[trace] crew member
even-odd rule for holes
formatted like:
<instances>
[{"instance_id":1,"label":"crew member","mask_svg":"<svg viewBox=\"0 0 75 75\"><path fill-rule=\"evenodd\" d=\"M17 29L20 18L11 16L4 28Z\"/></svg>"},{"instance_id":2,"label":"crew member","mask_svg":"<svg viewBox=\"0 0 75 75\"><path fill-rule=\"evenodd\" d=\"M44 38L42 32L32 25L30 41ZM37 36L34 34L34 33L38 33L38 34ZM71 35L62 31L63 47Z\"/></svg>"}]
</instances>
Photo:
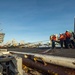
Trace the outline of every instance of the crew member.
<instances>
[{"instance_id":1,"label":"crew member","mask_svg":"<svg viewBox=\"0 0 75 75\"><path fill-rule=\"evenodd\" d=\"M56 48L55 47L56 35L52 35L51 39L52 43L52 49Z\"/></svg>"},{"instance_id":2,"label":"crew member","mask_svg":"<svg viewBox=\"0 0 75 75\"><path fill-rule=\"evenodd\" d=\"M62 34L60 34L59 41L60 39L61 50L63 48L64 40L64 35Z\"/></svg>"},{"instance_id":3,"label":"crew member","mask_svg":"<svg viewBox=\"0 0 75 75\"><path fill-rule=\"evenodd\" d=\"M70 41L71 33L68 31L66 31L65 34L66 38L66 42L67 48L70 48Z\"/></svg>"},{"instance_id":4,"label":"crew member","mask_svg":"<svg viewBox=\"0 0 75 75\"><path fill-rule=\"evenodd\" d=\"M75 48L74 36L74 32L71 32L71 39L70 37L71 43L71 47L74 48Z\"/></svg>"},{"instance_id":5,"label":"crew member","mask_svg":"<svg viewBox=\"0 0 75 75\"><path fill-rule=\"evenodd\" d=\"M67 48L66 37L65 33L63 33L64 39L64 47Z\"/></svg>"}]
</instances>

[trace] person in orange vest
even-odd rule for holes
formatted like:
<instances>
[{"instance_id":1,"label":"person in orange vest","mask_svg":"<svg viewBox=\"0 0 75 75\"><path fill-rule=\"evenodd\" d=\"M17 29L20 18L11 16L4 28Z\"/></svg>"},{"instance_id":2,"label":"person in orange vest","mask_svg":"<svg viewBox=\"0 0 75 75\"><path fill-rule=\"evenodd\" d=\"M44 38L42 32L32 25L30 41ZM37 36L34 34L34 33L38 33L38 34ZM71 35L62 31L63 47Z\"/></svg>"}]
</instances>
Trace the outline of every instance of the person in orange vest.
<instances>
[{"instance_id":1,"label":"person in orange vest","mask_svg":"<svg viewBox=\"0 0 75 75\"><path fill-rule=\"evenodd\" d=\"M68 31L66 31L65 34L66 38L66 42L67 48L70 48L69 44L70 46L70 43L71 33Z\"/></svg>"},{"instance_id":2,"label":"person in orange vest","mask_svg":"<svg viewBox=\"0 0 75 75\"><path fill-rule=\"evenodd\" d=\"M55 47L56 35L52 35L51 39L52 43L52 49L56 48Z\"/></svg>"},{"instance_id":3,"label":"person in orange vest","mask_svg":"<svg viewBox=\"0 0 75 75\"><path fill-rule=\"evenodd\" d=\"M71 43L71 48L75 48L74 36L74 32L71 32L71 39L70 37Z\"/></svg>"},{"instance_id":4,"label":"person in orange vest","mask_svg":"<svg viewBox=\"0 0 75 75\"><path fill-rule=\"evenodd\" d=\"M64 47L67 48L66 37L65 33L63 33L64 39Z\"/></svg>"},{"instance_id":5,"label":"person in orange vest","mask_svg":"<svg viewBox=\"0 0 75 75\"><path fill-rule=\"evenodd\" d=\"M64 35L62 34L60 34L59 41L60 39L61 50L63 48L64 42Z\"/></svg>"}]
</instances>

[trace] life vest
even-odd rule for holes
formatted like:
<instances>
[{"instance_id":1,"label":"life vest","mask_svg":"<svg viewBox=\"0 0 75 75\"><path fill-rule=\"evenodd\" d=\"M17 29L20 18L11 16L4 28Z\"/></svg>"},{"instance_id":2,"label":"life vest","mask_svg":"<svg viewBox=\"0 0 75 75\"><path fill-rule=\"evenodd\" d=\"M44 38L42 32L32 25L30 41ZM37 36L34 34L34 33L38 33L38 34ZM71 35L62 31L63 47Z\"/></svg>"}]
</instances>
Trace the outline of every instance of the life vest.
<instances>
[{"instance_id":1,"label":"life vest","mask_svg":"<svg viewBox=\"0 0 75 75\"><path fill-rule=\"evenodd\" d=\"M66 35L65 34L61 34L59 38L61 40L66 40Z\"/></svg>"},{"instance_id":2,"label":"life vest","mask_svg":"<svg viewBox=\"0 0 75 75\"><path fill-rule=\"evenodd\" d=\"M71 36L70 32L66 32L66 34L65 32L66 38L70 38Z\"/></svg>"},{"instance_id":3,"label":"life vest","mask_svg":"<svg viewBox=\"0 0 75 75\"><path fill-rule=\"evenodd\" d=\"M64 40L66 40L66 36L67 35L63 34L64 36Z\"/></svg>"},{"instance_id":4,"label":"life vest","mask_svg":"<svg viewBox=\"0 0 75 75\"><path fill-rule=\"evenodd\" d=\"M62 34L60 34L60 40L64 40L64 35Z\"/></svg>"},{"instance_id":5,"label":"life vest","mask_svg":"<svg viewBox=\"0 0 75 75\"><path fill-rule=\"evenodd\" d=\"M56 41L56 36L54 34L52 37L52 40Z\"/></svg>"}]
</instances>

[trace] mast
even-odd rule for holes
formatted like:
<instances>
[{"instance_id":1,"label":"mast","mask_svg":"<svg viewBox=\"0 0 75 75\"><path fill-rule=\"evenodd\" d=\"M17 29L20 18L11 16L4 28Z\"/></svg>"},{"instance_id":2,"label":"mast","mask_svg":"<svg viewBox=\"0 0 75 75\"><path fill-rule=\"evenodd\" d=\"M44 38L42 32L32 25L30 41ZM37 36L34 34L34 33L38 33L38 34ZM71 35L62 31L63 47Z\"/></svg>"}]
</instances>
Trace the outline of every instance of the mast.
<instances>
[{"instance_id":1,"label":"mast","mask_svg":"<svg viewBox=\"0 0 75 75\"><path fill-rule=\"evenodd\" d=\"M75 32L75 16L74 18L74 34Z\"/></svg>"}]
</instances>

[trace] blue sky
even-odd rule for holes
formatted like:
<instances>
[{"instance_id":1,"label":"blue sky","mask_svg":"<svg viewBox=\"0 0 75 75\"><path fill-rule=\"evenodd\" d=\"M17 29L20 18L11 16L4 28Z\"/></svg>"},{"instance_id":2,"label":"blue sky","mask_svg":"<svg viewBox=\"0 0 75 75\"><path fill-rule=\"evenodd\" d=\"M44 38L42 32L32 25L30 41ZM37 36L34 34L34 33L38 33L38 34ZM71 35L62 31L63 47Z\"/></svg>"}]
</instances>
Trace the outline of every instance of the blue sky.
<instances>
[{"instance_id":1,"label":"blue sky","mask_svg":"<svg viewBox=\"0 0 75 75\"><path fill-rule=\"evenodd\" d=\"M27 42L33 42L45 40L49 40L49 36L53 34L56 34L63 33L67 30L73 30L74 28L74 24L75 8L75 0L0 0L0 28L2 28L4 33L5 33L5 36L4 41L7 41L13 39L14 37L17 41L24 40Z\"/></svg>"}]
</instances>

